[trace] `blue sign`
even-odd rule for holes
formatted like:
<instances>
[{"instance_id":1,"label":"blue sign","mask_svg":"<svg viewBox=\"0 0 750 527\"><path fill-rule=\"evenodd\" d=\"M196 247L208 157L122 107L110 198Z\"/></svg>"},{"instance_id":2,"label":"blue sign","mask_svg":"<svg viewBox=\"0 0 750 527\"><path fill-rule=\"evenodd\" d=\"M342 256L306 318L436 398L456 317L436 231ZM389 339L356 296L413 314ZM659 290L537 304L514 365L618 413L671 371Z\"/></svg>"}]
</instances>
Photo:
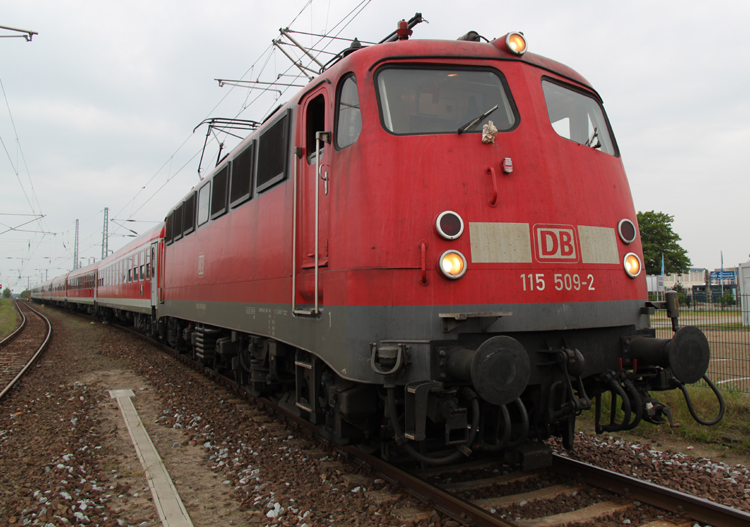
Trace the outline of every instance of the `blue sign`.
<instances>
[{"instance_id":1,"label":"blue sign","mask_svg":"<svg viewBox=\"0 0 750 527\"><path fill-rule=\"evenodd\" d=\"M736 271L714 271L710 273L710 281L719 281L728 280L735 281L736 277Z\"/></svg>"}]
</instances>

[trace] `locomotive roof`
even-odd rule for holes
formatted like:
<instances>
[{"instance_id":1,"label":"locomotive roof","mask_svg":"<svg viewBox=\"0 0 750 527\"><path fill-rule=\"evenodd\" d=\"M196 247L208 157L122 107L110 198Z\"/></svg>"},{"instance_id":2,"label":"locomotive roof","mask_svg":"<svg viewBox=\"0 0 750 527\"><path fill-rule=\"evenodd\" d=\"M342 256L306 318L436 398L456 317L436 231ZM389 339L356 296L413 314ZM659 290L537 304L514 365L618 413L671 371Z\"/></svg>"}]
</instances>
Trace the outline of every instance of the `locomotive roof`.
<instances>
[{"instance_id":1,"label":"locomotive roof","mask_svg":"<svg viewBox=\"0 0 750 527\"><path fill-rule=\"evenodd\" d=\"M593 90L591 84L580 74L568 66L543 56L528 52L520 56L511 53L493 44L496 40L488 43L459 40L413 40L391 42L364 47L350 54L311 82L302 92L308 89L330 75L335 76L350 70L359 62L369 63L368 69L372 70L382 63L389 61L443 59L512 61L521 62L547 70Z\"/></svg>"}]
</instances>

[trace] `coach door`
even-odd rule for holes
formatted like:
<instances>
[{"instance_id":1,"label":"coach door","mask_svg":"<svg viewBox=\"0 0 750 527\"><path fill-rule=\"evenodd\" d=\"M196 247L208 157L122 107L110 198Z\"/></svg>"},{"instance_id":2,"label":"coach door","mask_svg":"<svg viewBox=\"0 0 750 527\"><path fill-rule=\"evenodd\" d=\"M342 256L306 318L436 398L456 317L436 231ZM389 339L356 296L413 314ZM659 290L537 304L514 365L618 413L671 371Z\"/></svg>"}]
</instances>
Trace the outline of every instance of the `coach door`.
<instances>
[{"instance_id":1,"label":"coach door","mask_svg":"<svg viewBox=\"0 0 750 527\"><path fill-rule=\"evenodd\" d=\"M330 109L330 95L328 91L329 85L325 84L318 89L306 95L301 104L301 117L295 138L296 153L294 157L297 193L296 200L297 205L295 263L294 302L312 305L312 309L294 310L298 314L318 314L322 295L320 289L320 269L328 266L329 254L329 201L332 181L330 162L332 146L331 141L332 117Z\"/></svg>"},{"instance_id":2,"label":"coach door","mask_svg":"<svg viewBox=\"0 0 750 527\"><path fill-rule=\"evenodd\" d=\"M149 248L150 253L147 257L147 266L150 266L151 278L150 276L151 290L151 306L156 307L158 303L158 282L157 278L158 274L157 269L158 269L157 262L158 259L157 254L157 242L151 243L150 250Z\"/></svg>"}]
</instances>

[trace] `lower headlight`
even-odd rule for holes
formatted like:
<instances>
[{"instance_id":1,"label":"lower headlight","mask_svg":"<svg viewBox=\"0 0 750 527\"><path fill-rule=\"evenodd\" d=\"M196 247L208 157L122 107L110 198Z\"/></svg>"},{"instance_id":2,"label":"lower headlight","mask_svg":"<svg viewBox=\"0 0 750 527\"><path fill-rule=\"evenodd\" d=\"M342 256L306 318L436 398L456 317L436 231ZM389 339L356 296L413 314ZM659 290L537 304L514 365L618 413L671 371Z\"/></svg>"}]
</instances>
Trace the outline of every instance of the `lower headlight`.
<instances>
[{"instance_id":1,"label":"lower headlight","mask_svg":"<svg viewBox=\"0 0 750 527\"><path fill-rule=\"evenodd\" d=\"M467 265L465 257L460 252L453 250L449 250L442 254L439 260L439 267L442 272L447 278L454 279L460 278L465 273Z\"/></svg>"},{"instance_id":2,"label":"lower headlight","mask_svg":"<svg viewBox=\"0 0 750 527\"><path fill-rule=\"evenodd\" d=\"M634 278L640 274L642 266L639 257L633 253L629 253L625 255L623 262L625 272L627 273L629 277Z\"/></svg>"}]
</instances>

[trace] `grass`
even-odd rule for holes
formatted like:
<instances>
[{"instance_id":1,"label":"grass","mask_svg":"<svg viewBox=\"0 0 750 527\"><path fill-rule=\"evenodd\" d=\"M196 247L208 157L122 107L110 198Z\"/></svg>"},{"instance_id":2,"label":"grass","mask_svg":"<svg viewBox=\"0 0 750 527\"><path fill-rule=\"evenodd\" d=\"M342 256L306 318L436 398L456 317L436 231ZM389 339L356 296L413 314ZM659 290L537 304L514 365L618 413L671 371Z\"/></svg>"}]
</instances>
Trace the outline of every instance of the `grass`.
<instances>
[{"instance_id":1,"label":"grass","mask_svg":"<svg viewBox=\"0 0 750 527\"><path fill-rule=\"evenodd\" d=\"M11 299L0 299L0 339L6 336L18 327L20 320L17 312L13 306Z\"/></svg>"},{"instance_id":2,"label":"grass","mask_svg":"<svg viewBox=\"0 0 750 527\"><path fill-rule=\"evenodd\" d=\"M709 427L698 424L691 416L681 391L674 390L667 392L652 392L651 396L670 408L674 421L681 425L677 428L670 428L668 424L657 426L643 422L627 434L635 439L644 440L671 438L704 443L708 445L720 445L733 451L738 455L750 455L750 437L747 432L750 428L750 395L738 392L721 391L726 407L724 418L718 424ZM688 391L698 416L707 421L713 420L718 414L719 406L714 394L709 388L688 386ZM594 433L594 410L588 411L579 418L582 431ZM601 424L609 424L610 395L605 393L602 397L602 411ZM617 422L622 421L622 411L618 409Z\"/></svg>"}]
</instances>

